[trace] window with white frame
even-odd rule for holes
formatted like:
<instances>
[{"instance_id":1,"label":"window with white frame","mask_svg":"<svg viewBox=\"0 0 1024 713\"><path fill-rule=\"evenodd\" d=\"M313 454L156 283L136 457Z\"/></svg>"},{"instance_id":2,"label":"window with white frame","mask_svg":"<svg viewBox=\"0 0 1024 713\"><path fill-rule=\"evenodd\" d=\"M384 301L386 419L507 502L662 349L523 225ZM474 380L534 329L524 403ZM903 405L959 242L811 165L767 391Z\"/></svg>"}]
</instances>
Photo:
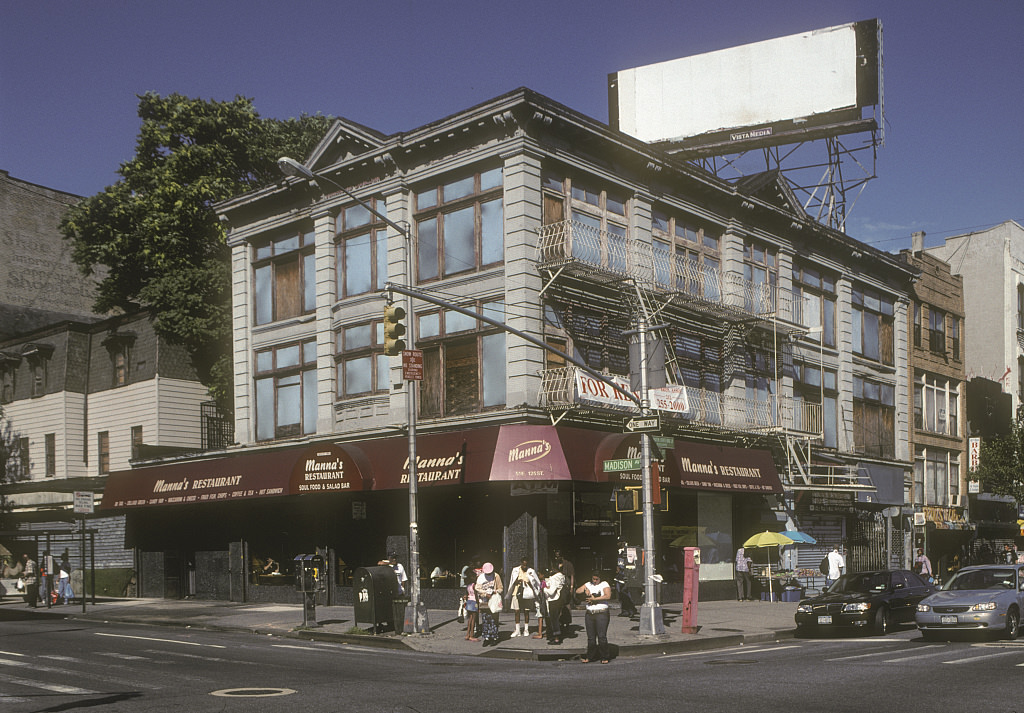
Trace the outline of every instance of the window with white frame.
<instances>
[{"instance_id":1,"label":"window with white frame","mask_svg":"<svg viewBox=\"0 0 1024 713\"><path fill-rule=\"evenodd\" d=\"M822 432L824 446L830 448L838 448L838 405L837 370L829 368L823 368L818 364L795 361L792 366L794 383L794 398L797 404L797 413L804 430ZM821 424L815 424L801 406L804 403L821 404L822 420Z\"/></svg>"},{"instance_id":2,"label":"window with white frame","mask_svg":"<svg viewBox=\"0 0 1024 713\"><path fill-rule=\"evenodd\" d=\"M290 318L313 312L316 306L315 261L314 249L315 237L313 232L296 227L263 239L255 245L253 268L254 272L254 323L259 325Z\"/></svg>"},{"instance_id":3,"label":"window with white frame","mask_svg":"<svg viewBox=\"0 0 1024 713\"><path fill-rule=\"evenodd\" d=\"M914 427L919 430L944 435L959 436L959 382L945 377L920 372L915 374L913 400Z\"/></svg>"},{"instance_id":4,"label":"window with white frame","mask_svg":"<svg viewBox=\"0 0 1024 713\"><path fill-rule=\"evenodd\" d=\"M722 349L720 340L693 333L678 331L673 334L673 343L676 359L685 385L692 390L690 407L695 421L719 425L723 420L721 394L722 387L721 364Z\"/></svg>"},{"instance_id":5,"label":"window with white frame","mask_svg":"<svg viewBox=\"0 0 1024 713\"><path fill-rule=\"evenodd\" d=\"M935 448L918 448L915 452L914 479L915 487L915 504L927 506L947 507L953 505L960 505L960 465L958 452Z\"/></svg>"},{"instance_id":6,"label":"window with white frame","mask_svg":"<svg viewBox=\"0 0 1024 713\"><path fill-rule=\"evenodd\" d=\"M381 290L387 281L387 229L383 221L363 205L357 204L341 209L337 219L337 287L339 298ZM379 213L386 216L386 205L384 199L377 197L364 199Z\"/></svg>"},{"instance_id":7,"label":"window with white frame","mask_svg":"<svg viewBox=\"0 0 1024 713\"><path fill-rule=\"evenodd\" d=\"M744 278L747 284L744 297L746 310L758 314L766 314L775 311L776 293L778 282L778 252L777 247L747 240L744 245Z\"/></svg>"},{"instance_id":8,"label":"window with white frame","mask_svg":"<svg viewBox=\"0 0 1024 713\"><path fill-rule=\"evenodd\" d=\"M721 264L720 249L720 229L702 225L696 220L668 210L654 209L652 216L652 236L654 252L655 278L660 284L711 300L718 300L721 295L720 268Z\"/></svg>"},{"instance_id":9,"label":"window with white frame","mask_svg":"<svg viewBox=\"0 0 1024 713\"><path fill-rule=\"evenodd\" d=\"M502 262L504 258L503 223L503 175L500 167L465 176L418 191L415 197L415 218L417 237L417 275L420 282L479 269Z\"/></svg>"},{"instance_id":10,"label":"window with white frame","mask_svg":"<svg viewBox=\"0 0 1024 713\"><path fill-rule=\"evenodd\" d=\"M546 171L543 178L544 198L544 223L548 224L569 218L572 228L572 255L581 260L621 272L627 269L626 241L628 228L627 212L628 196L623 189L604 184L600 179L580 174L567 175Z\"/></svg>"},{"instance_id":11,"label":"window with white frame","mask_svg":"<svg viewBox=\"0 0 1024 713\"><path fill-rule=\"evenodd\" d=\"M854 353L864 358L890 365L894 365L894 300L890 297L870 288L854 286L852 292L852 317L851 332Z\"/></svg>"},{"instance_id":12,"label":"window with white frame","mask_svg":"<svg viewBox=\"0 0 1024 713\"><path fill-rule=\"evenodd\" d=\"M389 371L392 358L383 353L384 344L383 321L346 326L339 330L337 337L337 389L339 398L364 396L376 393L386 393L389 388Z\"/></svg>"},{"instance_id":13,"label":"window with white frame","mask_svg":"<svg viewBox=\"0 0 1024 713\"><path fill-rule=\"evenodd\" d=\"M420 414L425 417L436 417L477 412L506 405L506 371L505 332L471 317L452 310L417 314L417 347L423 350L424 376L420 390ZM504 305L502 301L493 301L470 307L493 319L504 320Z\"/></svg>"},{"instance_id":14,"label":"window with white frame","mask_svg":"<svg viewBox=\"0 0 1024 713\"><path fill-rule=\"evenodd\" d=\"M807 337L814 340L821 339L823 346L836 347L836 298L835 277L828 271L795 262L792 275L794 299L800 306L800 324L812 329L821 329L820 333L810 332Z\"/></svg>"},{"instance_id":15,"label":"window with white frame","mask_svg":"<svg viewBox=\"0 0 1024 713\"><path fill-rule=\"evenodd\" d=\"M256 393L256 435L258 440L267 440L316 433L317 399L316 349L315 339L258 350L255 355L256 367L255 389Z\"/></svg>"}]
</instances>

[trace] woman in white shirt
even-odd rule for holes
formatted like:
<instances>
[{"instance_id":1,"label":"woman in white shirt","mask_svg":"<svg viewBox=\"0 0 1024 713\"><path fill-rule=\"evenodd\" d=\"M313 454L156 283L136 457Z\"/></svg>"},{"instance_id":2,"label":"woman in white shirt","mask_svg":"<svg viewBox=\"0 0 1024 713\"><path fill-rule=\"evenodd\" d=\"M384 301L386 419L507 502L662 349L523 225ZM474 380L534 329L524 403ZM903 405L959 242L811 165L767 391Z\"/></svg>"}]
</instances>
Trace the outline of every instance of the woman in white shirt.
<instances>
[{"instance_id":1,"label":"woman in white shirt","mask_svg":"<svg viewBox=\"0 0 1024 713\"><path fill-rule=\"evenodd\" d=\"M585 594L586 611L585 624L588 640L588 647L586 655L581 658L581 662L588 663L599 658L602 664L609 664L609 651L607 639L607 631L610 619L610 615L608 603L611 595L610 585L597 574L593 574L589 582L585 583L575 590L577 594Z\"/></svg>"}]
</instances>

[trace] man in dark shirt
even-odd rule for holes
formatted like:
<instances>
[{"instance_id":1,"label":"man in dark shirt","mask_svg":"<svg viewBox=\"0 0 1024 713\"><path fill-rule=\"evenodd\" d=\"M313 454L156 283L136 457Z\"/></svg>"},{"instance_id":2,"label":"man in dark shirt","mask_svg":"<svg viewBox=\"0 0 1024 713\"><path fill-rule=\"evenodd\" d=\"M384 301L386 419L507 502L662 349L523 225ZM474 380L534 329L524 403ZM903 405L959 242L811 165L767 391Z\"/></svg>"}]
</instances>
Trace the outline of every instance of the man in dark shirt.
<instances>
[{"instance_id":1,"label":"man in dark shirt","mask_svg":"<svg viewBox=\"0 0 1024 713\"><path fill-rule=\"evenodd\" d=\"M560 550L556 548L553 552L553 567L560 570L565 578L565 585L568 589L570 598L566 603L561 612L559 618L560 622L564 625L568 625L572 623L571 609L573 605L572 594L576 589L575 583L574 568L572 562L564 558Z\"/></svg>"}]
</instances>

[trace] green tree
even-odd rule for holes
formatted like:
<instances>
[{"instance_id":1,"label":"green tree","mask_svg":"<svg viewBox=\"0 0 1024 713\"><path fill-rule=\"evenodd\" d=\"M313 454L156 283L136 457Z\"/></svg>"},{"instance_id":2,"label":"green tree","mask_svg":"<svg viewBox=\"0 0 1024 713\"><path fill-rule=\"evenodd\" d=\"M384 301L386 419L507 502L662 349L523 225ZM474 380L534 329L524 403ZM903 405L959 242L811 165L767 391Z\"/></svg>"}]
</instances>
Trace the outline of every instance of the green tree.
<instances>
[{"instance_id":1,"label":"green tree","mask_svg":"<svg viewBox=\"0 0 1024 713\"><path fill-rule=\"evenodd\" d=\"M13 426L0 405L0 485L17 482L25 477L21 462L21 452L18 433L14 431ZM0 491L0 531L12 529L12 525L10 521L11 503L5 492Z\"/></svg>"},{"instance_id":2,"label":"green tree","mask_svg":"<svg viewBox=\"0 0 1024 713\"><path fill-rule=\"evenodd\" d=\"M1019 503L1024 502L1024 410L1018 410L1016 419L1012 421L1009 433L999 437L982 441L979 457L979 465L973 476L979 480L983 491L1001 495L1012 496Z\"/></svg>"},{"instance_id":3,"label":"green tree","mask_svg":"<svg viewBox=\"0 0 1024 713\"><path fill-rule=\"evenodd\" d=\"M142 119L134 158L119 167L120 181L76 204L66 215L60 228L73 247L72 257L84 274L97 280L96 311L103 313L151 308L157 334L187 349L201 381L209 387L222 408L230 409L232 380L230 353L231 323L230 266L225 231L212 209L215 203L279 180L276 159L284 155L306 156L325 134L332 120L321 115L282 120L260 118L249 98L220 101L194 99L175 94L164 97L150 92L139 97L138 115Z\"/></svg>"}]
</instances>

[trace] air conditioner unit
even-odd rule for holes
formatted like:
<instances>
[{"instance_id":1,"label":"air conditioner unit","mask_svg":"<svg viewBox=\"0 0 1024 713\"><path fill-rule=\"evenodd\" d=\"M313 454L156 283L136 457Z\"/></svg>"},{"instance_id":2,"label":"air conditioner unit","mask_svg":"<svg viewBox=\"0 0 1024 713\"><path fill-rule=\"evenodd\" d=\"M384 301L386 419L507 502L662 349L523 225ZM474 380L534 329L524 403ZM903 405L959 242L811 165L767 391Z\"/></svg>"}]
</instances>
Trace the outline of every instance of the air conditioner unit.
<instances>
[{"instance_id":1,"label":"air conditioner unit","mask_svg":"<svg viewBox=\"0 0 1024 713\"><path fill-rule=\"evenodd\" d=\"M913 515L913 526L924 526L926 523L925 513L921 512L915 512Z\"/></svg>"}]
</instances>

